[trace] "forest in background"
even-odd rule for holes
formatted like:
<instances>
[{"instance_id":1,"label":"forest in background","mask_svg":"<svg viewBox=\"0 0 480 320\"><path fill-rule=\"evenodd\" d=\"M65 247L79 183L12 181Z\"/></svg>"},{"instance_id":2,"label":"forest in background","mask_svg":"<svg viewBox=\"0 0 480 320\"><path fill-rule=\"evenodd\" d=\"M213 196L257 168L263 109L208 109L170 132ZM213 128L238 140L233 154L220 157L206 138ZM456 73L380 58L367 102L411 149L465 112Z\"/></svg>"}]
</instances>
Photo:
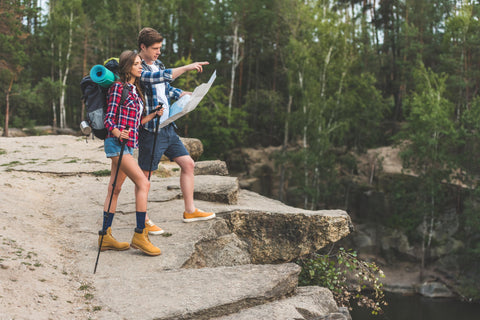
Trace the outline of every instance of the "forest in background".
<instances>
[{"instance_id":1,"label":"forest in background","mask_svg":"<svg viewBox=\"0 0 480 320\"><path fill-rule=\"evenodd\" d=\"M137 31L146 26L156 28L166 38L160 58L169 68L195 61L210 61L203 74L188 73L173 82L174 87L191 90L208 79L213 71L217 70L217 78L209 93L197 109L177 122L180 136L200 138L204 145L204 158L224 159L233 148L282 146L276 157L280 188L274 197L287 203L310 209L337 208L343 203L349 182L344 179L346 174L355 174L356 164L351 152L361 153L370 148L403 143L404 166L416 171L419 178L415 185L402 186L398 183L394 188L399 214L392 223L405 229L423 226L423 247L430 248L436 218L441 215L447 202L455 202L460 195L446 192L443 186L453 183L467 187L461 197L462 228L470 257L478 271L480 256L480 217L478 210L480 195L477 185L480 132L480 8L479 1L375 0L160 0L117 1L95 0L19 0L0 2L0 90L1 123L6 127L30 128L36 125L51 125L55 128L77 128L84 115L79 83L92 66L127 49L136 49Z\"/></svg>"}]
</instances>

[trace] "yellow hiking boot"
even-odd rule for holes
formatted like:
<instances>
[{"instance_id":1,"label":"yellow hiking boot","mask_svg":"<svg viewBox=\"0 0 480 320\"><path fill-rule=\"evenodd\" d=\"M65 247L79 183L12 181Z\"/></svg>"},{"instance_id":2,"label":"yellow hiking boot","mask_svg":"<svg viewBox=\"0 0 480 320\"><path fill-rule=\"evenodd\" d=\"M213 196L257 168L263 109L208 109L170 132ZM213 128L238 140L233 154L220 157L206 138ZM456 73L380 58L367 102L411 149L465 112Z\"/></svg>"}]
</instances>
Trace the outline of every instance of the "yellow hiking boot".
<instances>
[{"instance_id":1,"label":"yellow hiking boot","mask_svg":"<svg viewBox=\"0 0 480 320\"><path fill-rule=\"evenodd\" d=\"M112 235L111 228L110 226L105 232L99 231L99 236L98 243L99 247L101 241L101 251L112 250L122 251L130 248L130 246L128 242L121 242L117 241ZM102 239L102 232L103 234L103 242Z\"/></svg>"},{"instance_id":2,"label":"yellow hiking boot","mask_svg":"<svg viewBox=\"0 0 480 320\"><path fill-rule=\"evenodd\" d=\"M205 212L199 209L194 209L196 210L192 213L188 213L185 211L183 215L183 222L189 223L188 222L200 221L209 220L215 218L215 213L211 212Z\"/></svg>"},{"instance_id":3,"label":"yellow hiking boot","mask_svg":"<svg viewBox=\"0 0 480 320\"><path fill-rule=\"evenodd\" d=\"M161 250L157 247L153 245L150 241L148 236L148 232L147 228L143 229L143 230L136 228L135 227L135 232L131 242L131 247L140 250L146 254L152 256L156 256L161 254Z\"/></svg>"}]
</instances>

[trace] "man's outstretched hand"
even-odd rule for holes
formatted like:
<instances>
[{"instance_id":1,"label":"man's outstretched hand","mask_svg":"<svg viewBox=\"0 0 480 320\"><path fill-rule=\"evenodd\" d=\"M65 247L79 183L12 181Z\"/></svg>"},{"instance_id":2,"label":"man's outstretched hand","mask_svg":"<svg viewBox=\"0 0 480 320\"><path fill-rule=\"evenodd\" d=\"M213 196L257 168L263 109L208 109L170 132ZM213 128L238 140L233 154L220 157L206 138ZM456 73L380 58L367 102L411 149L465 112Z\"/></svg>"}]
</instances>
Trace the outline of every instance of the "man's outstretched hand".
<instances>
[{"instance_id":1,"label":"man's outstretched hand","mask_svg":"<svg viewBox=\"0 0 480 320\"><path fill-rule=\"evenodd\" d=\"M209 62L205 61L203 62L195 62L190 64L175 68L172 69L172 78L175 79L181 75L185 72L189 71L193 71L195 70L200 73L203 72L203 66L209 64Z\"/></svg>"},{"instance_id":2,"label":"man's outstretched hand","mask_svg":"<svg viewBox=\"0 0 480 320\"><path fill-rule=\"evenodd\" d=\"M196 70L198 72L203 72L203 66L209 64L209 62L205 61L203 62L195 62L189 65L187 65L189 68L189 70Z\"/></svg>"}]
</instances>

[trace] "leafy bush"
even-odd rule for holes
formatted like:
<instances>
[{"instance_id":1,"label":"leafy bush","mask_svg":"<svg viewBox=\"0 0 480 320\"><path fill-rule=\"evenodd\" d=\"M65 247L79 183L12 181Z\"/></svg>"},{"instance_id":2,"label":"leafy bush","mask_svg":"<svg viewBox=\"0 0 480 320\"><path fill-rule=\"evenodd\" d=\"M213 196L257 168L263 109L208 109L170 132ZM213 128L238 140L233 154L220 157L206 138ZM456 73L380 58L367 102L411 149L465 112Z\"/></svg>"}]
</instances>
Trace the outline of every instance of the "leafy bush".
<instances>
[{"instance_id":1,"label":"leafy bush","mask_svg":"<svg viewBox=\"0 0 480 320\"><path fill-rule=\"evenodd\" d=\"M371 309L372 314L376 315L383 312L382 307L387 305L382 287L384 286L378 279L385 277L382 270L373 262L368 262L358 259L356 252L339 248L338 253L331 255L329 254L323 255L315 253L310 257L305 259L301 259L297 262L302 268L299 278L299 286L315 285L325 287L331 291L336 301L339 306L345 306L351 309L351 302L355 300L358 306Z\"/></svg>"}]
</instances>

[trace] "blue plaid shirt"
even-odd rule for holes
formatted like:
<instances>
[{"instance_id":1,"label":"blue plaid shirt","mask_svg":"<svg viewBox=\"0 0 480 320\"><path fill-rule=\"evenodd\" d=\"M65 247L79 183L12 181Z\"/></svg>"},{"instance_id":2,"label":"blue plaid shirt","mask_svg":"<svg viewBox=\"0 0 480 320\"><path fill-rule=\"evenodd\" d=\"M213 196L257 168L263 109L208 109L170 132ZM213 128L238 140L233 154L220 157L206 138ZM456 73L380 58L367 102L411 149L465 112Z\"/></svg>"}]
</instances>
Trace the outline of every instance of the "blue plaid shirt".
<instances>
[{"instance_id":1,"label":"blue plaid shirt","mask_svg":"<svg viewBox=\"0 0 480 320\"><path fill-rule=\"evenodd\" d=\"M158 105L158 95L154 84L165 82L165 94L170 103L170 98L178 99L183 91L181 89L175 88L170 85L170 82L173 81L171 69L166 69L162 62L158 60L154 62L161 71L153 72L151 67L144 61L142 61L142 66L141 83L145 97L146 104L144 114L150 114ZM144 124L144 128L150 131L154 132L156 124L157 118L154 119Z\"/></svg>"}]
</instances>

